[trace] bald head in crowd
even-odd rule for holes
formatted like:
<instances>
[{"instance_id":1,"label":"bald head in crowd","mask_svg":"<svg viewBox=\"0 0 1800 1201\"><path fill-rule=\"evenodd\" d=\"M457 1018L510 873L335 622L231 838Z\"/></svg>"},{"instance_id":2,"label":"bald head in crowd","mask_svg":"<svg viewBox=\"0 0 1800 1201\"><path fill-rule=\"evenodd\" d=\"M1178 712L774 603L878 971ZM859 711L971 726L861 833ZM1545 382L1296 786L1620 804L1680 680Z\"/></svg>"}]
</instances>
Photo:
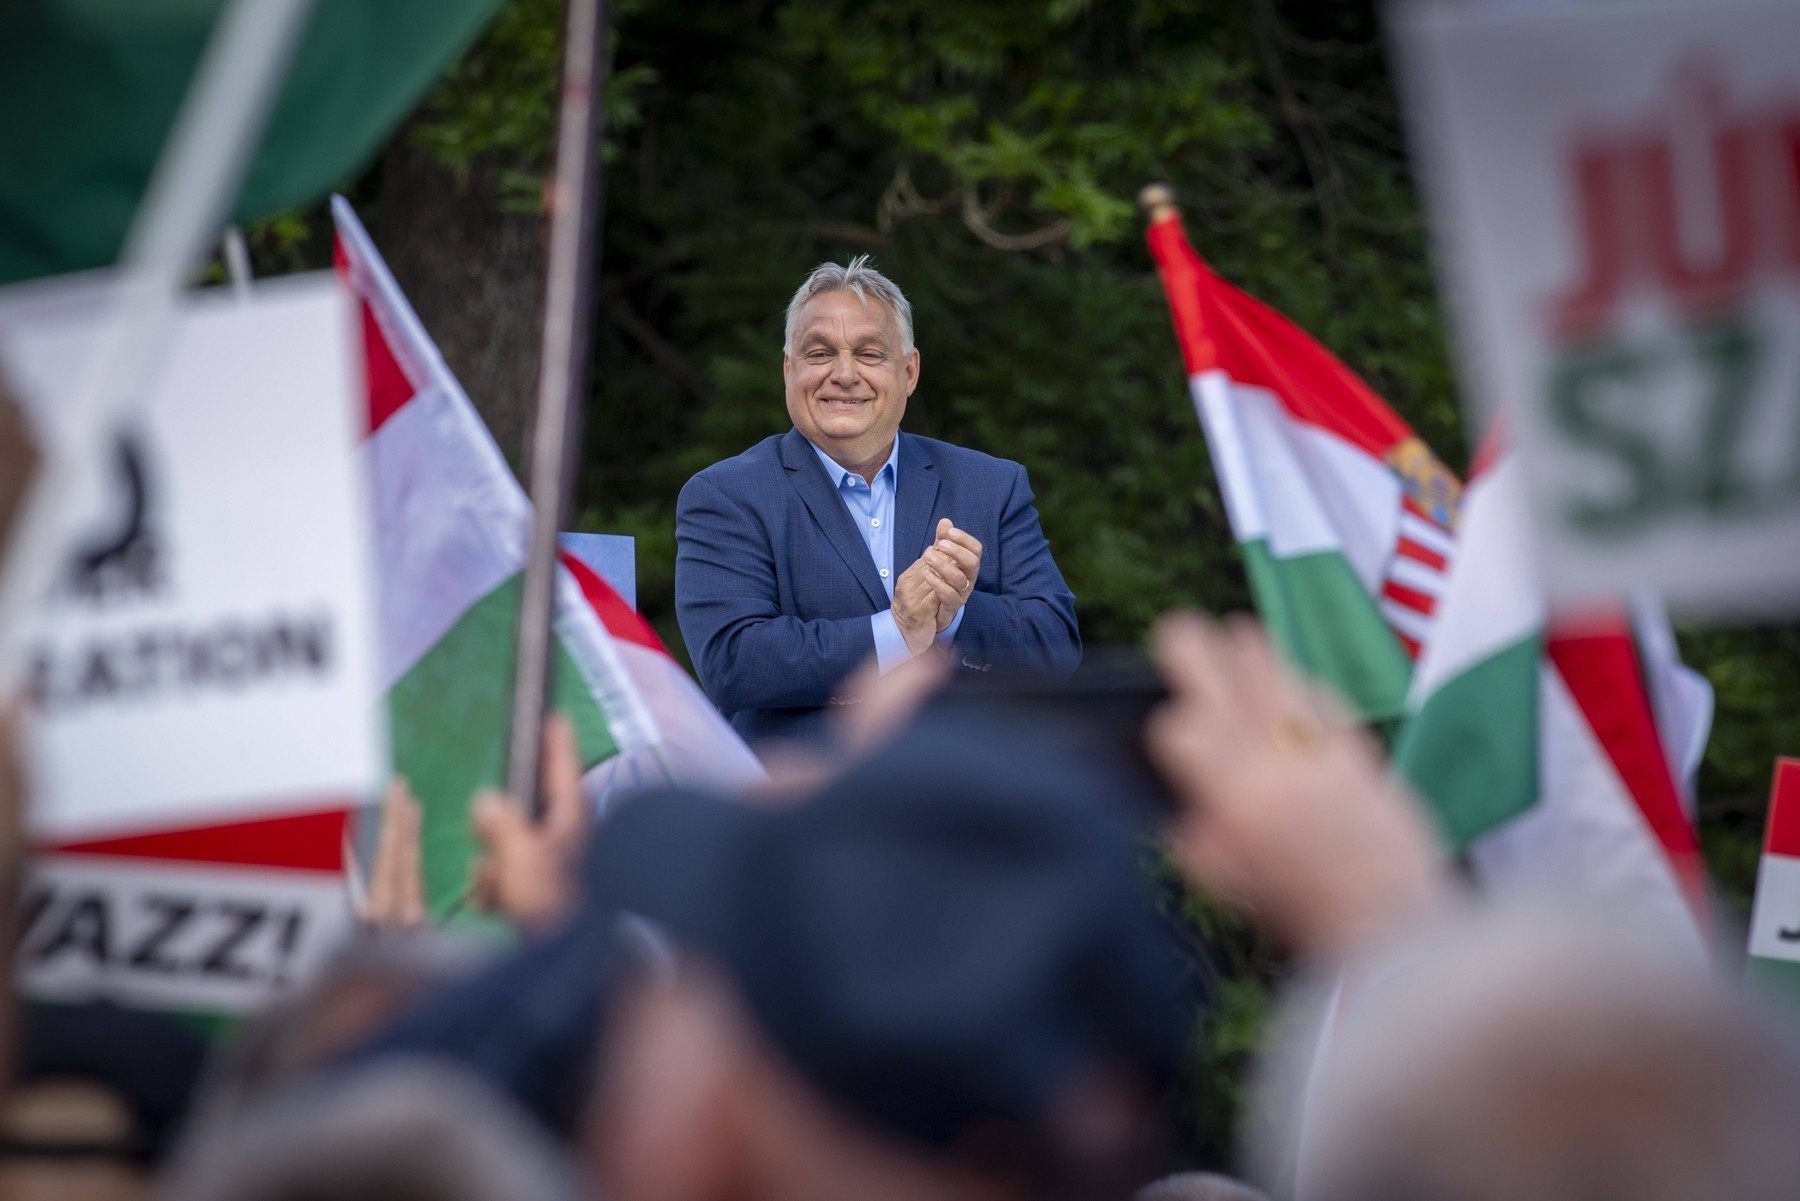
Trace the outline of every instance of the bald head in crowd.
<instances>
[{"instance_id":1,"label":"bald head in crowd","mask_svg":"<svg viewBox=\"0 0 1800 1201\"><path fill-rule=\"evenodd\" d=\"M1800 1189L1800 1064L1780 1028L1717 978L1698 946L1671 948L1666 938L1611 916L1541 904L1507 907L1470 919L1361 989L1354 980L1307 1118L1306 1192L1322 1201L1781 1201Z\"/></svg>"}]
</instances>

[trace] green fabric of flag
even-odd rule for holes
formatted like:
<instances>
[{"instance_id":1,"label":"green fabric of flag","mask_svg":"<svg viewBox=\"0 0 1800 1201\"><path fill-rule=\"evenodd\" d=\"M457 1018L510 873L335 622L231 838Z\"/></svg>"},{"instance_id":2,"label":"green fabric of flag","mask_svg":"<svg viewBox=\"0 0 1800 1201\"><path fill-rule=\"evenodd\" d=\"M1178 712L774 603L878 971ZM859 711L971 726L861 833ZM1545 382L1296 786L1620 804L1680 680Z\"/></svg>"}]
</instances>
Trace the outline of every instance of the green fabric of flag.
<instances>
[{"instance_id":1,"label":"green fabric of flag","mask_svg":"<svg viewBox=\"0 0 1800 1201\"><path fill-rule=\"evenodd\" d=\"M134 212L225 0L5 0L0 3L0 283L102 266L116 259ZM318 0L234 212L241 222L316 200L364 167L399 123L497 11L503 0Z\"/></svg>"}]
</instances>

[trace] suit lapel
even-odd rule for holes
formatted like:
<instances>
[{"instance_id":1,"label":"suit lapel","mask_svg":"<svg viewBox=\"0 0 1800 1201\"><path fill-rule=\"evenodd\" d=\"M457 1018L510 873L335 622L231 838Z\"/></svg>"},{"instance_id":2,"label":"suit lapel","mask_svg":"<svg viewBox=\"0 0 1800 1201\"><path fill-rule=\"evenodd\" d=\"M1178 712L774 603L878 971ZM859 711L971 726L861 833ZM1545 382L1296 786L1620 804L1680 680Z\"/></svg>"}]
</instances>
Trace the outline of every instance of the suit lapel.
<instances>
[{"instance_id":1,"label":"suit lapel","mask_svg":"<svg viewBox=\"0 0 1800 1201\"><path fill-rule=\"evenodd\" d=\"M878 610L888 608L890 603L873 561L840 496L820 463L811 445L797 430L792 430L780 443L782 462L794 487L824 534Z\"/></svg>"},{"instance_id":2,"label":"suit lapel","mask_svg":"<svg viewBox=\"0 0 1800 1201\"><path fill-rule=\"evenodd\" d=\"M939 479L934 460L922 441L901 432L897 473L894 560L896 574L911 566L929 545L934 533L932 519L939 487Z\"/></svg>"}]
</instances>

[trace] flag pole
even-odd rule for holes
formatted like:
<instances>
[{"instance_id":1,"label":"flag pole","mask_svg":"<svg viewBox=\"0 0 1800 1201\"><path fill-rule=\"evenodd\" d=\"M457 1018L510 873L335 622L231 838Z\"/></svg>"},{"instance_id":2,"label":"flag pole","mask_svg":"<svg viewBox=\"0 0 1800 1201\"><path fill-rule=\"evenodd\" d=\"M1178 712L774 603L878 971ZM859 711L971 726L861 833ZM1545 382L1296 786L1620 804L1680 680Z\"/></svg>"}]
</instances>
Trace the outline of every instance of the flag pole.
<instances>
[{"instance_id":1,"label":"flag pole","mask_svg":"<svg viewBox=\"0 0 1800 1201\"><path fill-rule=\"evenodd\" d=\"M529 490L533 511L522 592L509 745L507 791L540 817L544 803L539 786L542 719L548 693L553 634L558 535L567 509L587 377L591 334L589 315L591 284L601 256L596 231L603 179L597 145L601 135L605 24L603 0L568 0L556 153L550 198L550 233L538 396L529 457Z\"/></svg>"}]
</instances>

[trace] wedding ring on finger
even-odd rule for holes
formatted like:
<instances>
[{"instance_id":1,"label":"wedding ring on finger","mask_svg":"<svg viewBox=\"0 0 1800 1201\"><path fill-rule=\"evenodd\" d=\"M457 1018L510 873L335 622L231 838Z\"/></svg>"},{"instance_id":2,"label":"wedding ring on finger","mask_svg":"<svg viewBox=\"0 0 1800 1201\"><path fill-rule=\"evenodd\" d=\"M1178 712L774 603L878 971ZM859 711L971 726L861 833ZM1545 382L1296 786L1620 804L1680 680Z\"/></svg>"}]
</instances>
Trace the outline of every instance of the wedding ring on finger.
<instances>
[{"instance_id":1,"label":"wedding ring on finger","mask_svg":"<svg viewBox=\"0 0 1800 1201\"><path fill-rule=\"evenodd\" d=\"M1317 718L1310 715L1289 712L1281 715L1269 724L1269 739L1282 751L1296 755L1309 754L1317 749L1322 739L1323 727Z\"/></svg>"}]
</instances>

